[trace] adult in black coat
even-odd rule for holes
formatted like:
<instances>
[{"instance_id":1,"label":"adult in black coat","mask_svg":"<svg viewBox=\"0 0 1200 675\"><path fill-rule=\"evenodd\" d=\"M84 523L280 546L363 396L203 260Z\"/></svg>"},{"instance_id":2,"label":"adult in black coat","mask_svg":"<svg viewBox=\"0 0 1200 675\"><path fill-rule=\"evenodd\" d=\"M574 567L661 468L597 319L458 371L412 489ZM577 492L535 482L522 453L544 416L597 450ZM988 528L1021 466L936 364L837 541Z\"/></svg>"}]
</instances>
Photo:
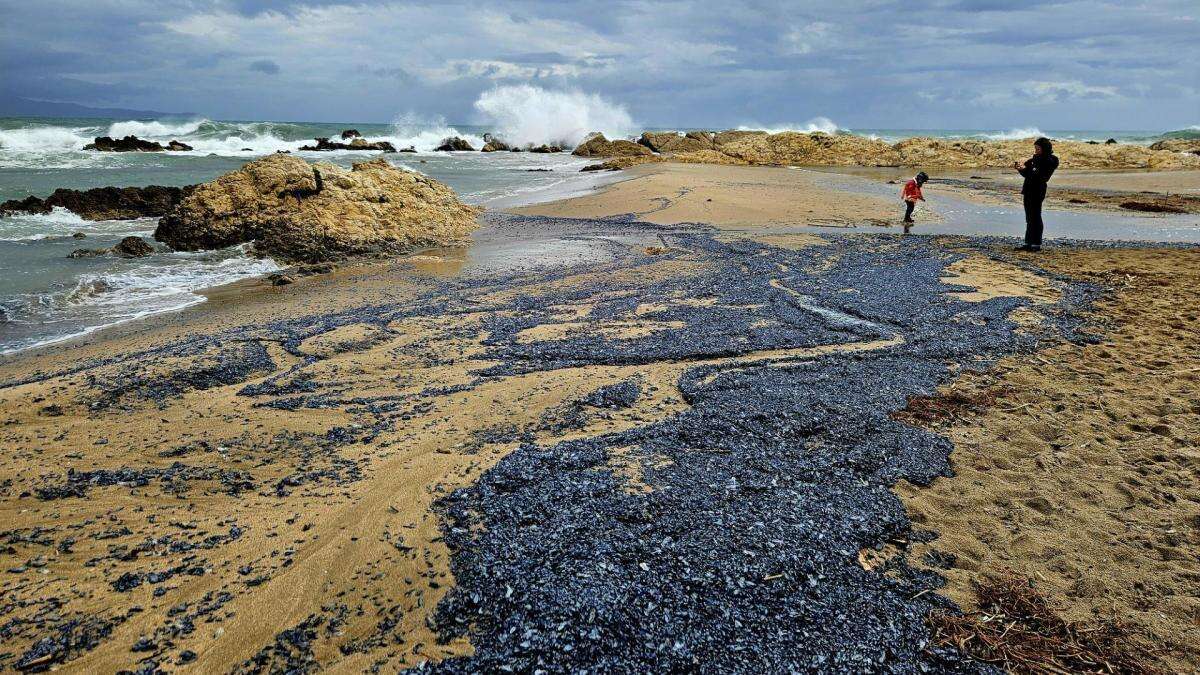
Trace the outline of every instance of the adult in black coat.
<instances>
[{"instance_id":1,"label":"adult in black coat","mask_svg":"<svg viewBox=\"0 0 1200 675\"><path fill-rule=\"evenodd\" d=\"M1037 252L1041 249L1044 226L1042 215L1042 205L1046 197L1048 182L1059 165L1059 159L1054 155L1051 140L1042 136L1034 141L1034 156L1022 164L1015 161L1013 166L1024 178L1022 191L1026 221L1025 243L1016 250Z\"/></svg>"}]
</instances>

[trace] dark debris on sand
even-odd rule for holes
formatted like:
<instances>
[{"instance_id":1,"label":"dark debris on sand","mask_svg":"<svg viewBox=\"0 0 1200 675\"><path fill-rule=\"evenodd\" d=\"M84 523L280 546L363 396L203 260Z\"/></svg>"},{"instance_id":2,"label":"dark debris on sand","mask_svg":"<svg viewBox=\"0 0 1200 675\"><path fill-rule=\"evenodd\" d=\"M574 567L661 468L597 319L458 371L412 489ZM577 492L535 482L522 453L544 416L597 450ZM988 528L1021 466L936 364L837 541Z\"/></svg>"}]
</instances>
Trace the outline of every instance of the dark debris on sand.
<instances>
[{"instance_id":1,"label":"dark debris on sand","mask_svg":"<svg viewBox=\"0 0 1200 675\"><path fill-rule=\"evenodd\" d=\"M369 441L447 392L431 390L407 399L360 399L349 382L314 382L302 370L322 358L304 351L304 341L354 323L380 328L406 318L482 314L486 351L466 390L498 377L588 365L688 364L678 387L688 409L628 430L538 445L528 430L498 427L481 435L478 443L522 443L472 485L447 494L437 504L456 584L436 609L433 625L443 639L469 635L475 654L422 667L440 672L979 672L992 667L934 639L924 619L933 611L956 611L937 591L941 578L898 562L882 571L863 569L857 554L916 536L892 487L901 479L922 485L948 473L949 440L893 418L916 397L929 396L962 369L982 368L1003 355L1036 348L1040 339L1087 339L1076 316L1098 291L1064 281L1064 296L1038 335L1017 332L1007 314L1027 301L1010 297L969 304L946 293L961 289L940 281L947 265L962 256L929 239L832 235L828 244L792 250L747 241L721 242L700 226L660 227L621 218L579 221L488 215L498 230L658 237L668 252L650 259L637 248L612 243L612 260L435 282L425 297L246 327L125 356L124 376L93 382L105 407L133 398L164 402L187 391L242 383L276 369L264 342L303 359L303 364L240 390L243 397L281 396L281 408L336 407L357 410L366 425L334 429L320 438L279 438L278 449L241 449L267 462L291 452L294 470L276 484L255 485L261 494L283 494L311 481L357 481L360 468L337 457L338 448ZM552 305L588 303L596 321L629 317L642 303L666 306L647 317L670 327L645 336L623 339L586 331L553 340L522 342L521 330L556 321ZM305 672L317 668L313 648L346 609L332 604L278 637L242 666L244 672ZM599 389L540 424L580 429L584 418L629 409L645 394L645 383L636 378ZM606 274L673 258L703 265L698 273L647 281L635 292ZM162 475L129 467L112 473L69 475L42 498L57 498L116 480L162 480ZM869 350L773 358L727 368L719 360L767 352L859 343L889 344ZM478 290L519 289L527 283L544 290L483 306L468 301ZM619 452L639 464L647 490L631 492L612 461ZM141 365L186 356L198 365L164 375ZM583 271L600 280L585 288L547 284ZM165 644L188 623L172 621L151 642ZM142 667L182 657L155 646ZM961 247L999 256L987 241L962 239ZM386 641L387 619L363 644ZM708 307L673 302L678 298L712 298ZM185 569L163 568L175 575L196 571L199 560ZM259 579L247 568L245 585Z\"/></svg>"}]
</instances>

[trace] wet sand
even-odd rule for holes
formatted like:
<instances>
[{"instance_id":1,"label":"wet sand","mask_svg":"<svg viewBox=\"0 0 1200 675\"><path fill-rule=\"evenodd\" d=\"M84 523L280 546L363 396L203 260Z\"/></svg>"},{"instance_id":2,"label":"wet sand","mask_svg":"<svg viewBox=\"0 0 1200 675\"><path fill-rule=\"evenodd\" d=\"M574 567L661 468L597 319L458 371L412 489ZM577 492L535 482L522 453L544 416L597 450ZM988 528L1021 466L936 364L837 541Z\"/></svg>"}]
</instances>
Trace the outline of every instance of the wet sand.
<instances>
[{"instance_id":1,"label":"wet sand","mask_svg":"<svg viewBox=\"0 0 1200 675\"><path fill-rule=\"evenodd\" d=\"M546 548L543 567L510 571L481 554L564 537L546 516L539 535L518 511L509 525L489 496L516 489L513 476L579 444L602 447L598 467L558 459L563 475L610 476L575 498L618 500L593 514L600 530L562 540L595 543L620 529L604 520L639 498L657 506L718 486L719 498L690 517L697 547L754 547L761 563L780 551L708 536L707 517L758 519L737 504L788 505L778 481L829 457L831 475L848 475L844 495L871 484L864 530L817 528L853 551L902 540L909 563L920 568L930 550L952 555L946 595L970 607L970 580L1008 566L1035 579L1075 617L1120 618L1167 647L1170 667L1197 668L1195 561L1200 543L1192 350L1196 341L1195 250L1065 249L1043 257L1012 256L1002 243L898 237L894 200L812 172L775 168L656 165L637 169L601 193L518 210L610 221L493 220L471 249L430 250L403 260L352 265L278 289L258 280L215 290L205 304L0 361L0 506L4 607L0 667L64 665L69 671L110 671L152 662L178 670L265 672L280 668L387 669L474 655L476 668L514 658L487 613L503 608L536 623L509 595L538 610L565 599L526 586L578 553ZM818 602L879 609L884 620L860 644L911 650L924 611L940 602L931 581L863 569L815 537L804 550L830 556ZM734 391L742 409L771 393L771 405L797 405L833 372L847 375L879 359L894 387L859 386L814 402L841 426L815 432L801 410L757 413L770 424L730 435L769 443L778 433L822 451L782 457L690 437L687 448L647 434L695 414L690 429L738 413L719 392ZM900 471L890 464L917 441L885 426L907 397L933 394L939 387L1003 391L997 403L918 438L935 448ZM1102 337L1096 346L1064 337L1079 307L1076 279L1112 291L1085 318ZM605 561L633 574L648 560L667 589L684 587L652 549ZM776 516L785 521L829 507L827 518L852 517L863 504L819 500ZM778 569L738 568L810 593L792 563ZM722 462L753 490L729 501ZM954 378L985 353L1000 357L997 367ZM938 436L950 439L953 476L942 473ZM904 510L930 539L902 536ZM792 596L767 589L746 611ZM884 234L873 238L831 244L830 233ZM635 649L614 623L613 653ZM687 511L659 511L662 524L689 519ZM448 628L456 617L479 626L468 634ZM664 534L648 532L626 541L660 543ZM902 606L904 635L888 634ZM860 449L883 441L878 460Z\"/></svg>"},{"instance_id":2,"label":"wet sand","mask_svg":"<svg viewBox=\"0 0 1200 675\"><path fill-rule=\"evenodd\" d=\"M904 170L893 168L751 167L661 163L636 166L619 173L627 177L591 195L512 209L517 213L605 218L629 215L655 223L703 222L722 228L754 232L766 230L819 232L821 228L847 228L862 232L900 230L904 207L898 197L900 186L909 176ZM1063 238L1200 243L1200 197L1191 195L1200 172L1066 172L1062 180L1069 185L1117 186L1125 175L1140 187L1163 189L1152 193L1058 186L1057 179L1046 208L1047 239ZM1025 226L1018 184L1002 172L980 173L964 172L936 178L924 188L927 201L917 204L915 234L974 234L1020 237ZM1182 213L1149 213L1121 208L1130 201L1179 209Z\"/></svg>"}]
</instances>

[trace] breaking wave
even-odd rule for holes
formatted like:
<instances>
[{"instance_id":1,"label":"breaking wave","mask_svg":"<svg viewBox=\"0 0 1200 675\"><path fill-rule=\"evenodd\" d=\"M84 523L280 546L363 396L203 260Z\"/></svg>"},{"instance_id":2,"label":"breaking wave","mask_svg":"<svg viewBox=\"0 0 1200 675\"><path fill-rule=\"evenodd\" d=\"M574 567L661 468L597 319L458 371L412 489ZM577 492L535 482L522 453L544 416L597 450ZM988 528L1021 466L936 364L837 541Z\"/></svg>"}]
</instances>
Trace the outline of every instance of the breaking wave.
<instances>
[{"instance_id":1,"label":"breaking wave","mask_svg":"<svg viewBox=\"0 0 1200 675\"><path fill-rule=\"evenodd\" d=\"M823 116L818 116L802 124L762 125L740 125L737 129L743 131L758 131L763 130L771 134L785 132L814 133L818 132L832 135L839 133L849 133L849 129L843 129L830 119Z\"/></svg>"},{"instance_id":2,"label":"breaking wave","mask_svg":"<svg viewBox=\"0 0 1200 675\"><path fill-rule=\"evenodd\" d=\"M1036 127L1026 127L1022 128L1016 128L1001 132L986 134L982 135L989 140L1018 140L1045 136L1046 134Z\"/></svg>"},{"instance_id":3,"label":"breaking wave","mask_svg":"<svg viewBox=\"0 0 1200 675\"><path fill-rule=\"evenodd\" d=\"M190 253L180 252L161 252L137 261L94 259L90 266L98 265L107 269L82 272L74 278L74 283L61 285L48 292L0 296L0 355L93 332L98 329L153 314L181 309L204 301L201 290L267 274L280 268L273 260L250 257L243 246L220 250Z\"/></svg>"},{"instance_id":4,"label":"breaking wave","mask_svg":"<svg viewBox=\"0 0 1200 675\"><path fill-rule=\"evenodd\" d=\"M530 85L501 86L485 92L473 104L499 136L509 143L519 145L548 143L568 147L578 145L590 132L600 132L611 138L625 138L638 132L629 113L624 107L596 94L590 94L579 91L553 91Z\"/></svg>"}]
</instances>

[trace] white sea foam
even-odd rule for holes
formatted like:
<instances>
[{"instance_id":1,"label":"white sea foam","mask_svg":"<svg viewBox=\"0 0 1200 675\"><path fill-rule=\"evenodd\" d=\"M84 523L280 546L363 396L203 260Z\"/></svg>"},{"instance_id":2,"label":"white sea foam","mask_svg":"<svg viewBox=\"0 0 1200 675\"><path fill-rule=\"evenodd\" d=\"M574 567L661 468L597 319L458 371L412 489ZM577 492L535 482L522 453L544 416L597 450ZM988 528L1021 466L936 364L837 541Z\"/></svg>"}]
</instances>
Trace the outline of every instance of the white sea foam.
<instances>
[{"instance_id":1,"label":"white sea foam","mask_svg":"<svg viewBox=\"0 0 1200 675\"><path fill-rule=\"evenodd\" d=\"M600 96L579 91L553 91L530 85L515 85L495 88L482 93L474 105L499 136L509 143L519 145L549 143L571 148L579 143L591 132L601 132L611 138L622 138L637 133L628 111L622 106Z\"/></svg>"},{"instance_id":2,"label":"white sea foam","mask_svg":"<svg viewBox=\"0 0 1200 675\"><path fill-rule=\"evenodd\" d=\"M0 241L29 241L70 236L78 232L91 236L123 236L147 234L155 228L157 218L148 218L129 220L89 221L62 207L55 207L49 214L38 214L13 213L0 219Z\"/></svg>"},{"instance_id":3,"label":"white sea foam","mask_svg":"<svg viewBox=\"0 0 1200 675\"><path fill-rule=\"evenodd\" d=\"M1029 138L1041 137L1045 135L1041 130L1036 127L1024 127L1020 128L1014 128L1007 131L987 134L983 135L990 140L1019 140Z\"/></svg>"},{"instance_id":4,"label":"white sea foam","mask_svg":"<svg viewBox=\"0 0 1200 675\"><path fill-rule=\"evenodd\" d=\"M420 152L430 152L440 145L445 139L458 136L466 140L477 150L482 147L484 141L481 137L462 132L446 123L443 117L427 118L410 112L398 116L391 122L391 133L380 140L388 140L398 149L403 149L411 146Z\"/></svg>"},{"instance_id":5,"label":"white sea foam","mask_svg":"<svg viewBox=\"0 0 1200 675\"><path fill-rule=\"evenodd\" d=\"M848 131L841 128L828 117L818 116L802 124L762 125L756 125L748 124L737 127L738 130L747 131L766 131L770 133L792 132L809 133L819 132L829 134L835 134L841 131Z\"/></svg>"},{"instance_id":6,"label":"white sea foam","mask_svg":"<svg viewBox=\"0 0 1200 675\"><path fill-rule=\"evenodd\" d=\"M91 134L98 131L99 127L81 127L33 126L22 128L0 130L0 149L18 152L35 152L58 151L81 149L84 145L92 140Z\"/></svg>"},{"instance_id":7,"label":"white sea foam","mask_svg":"<svg viewBox=\"0 0 1200 675\"><path fill-rule=\"evenodd\" d=\"M249 257L243 246L218 251L157 253L149 258L134 260L113 260L110 269L79 274L73 285L56 292L0 298L0 323L35 325L39 330L0 342L0 355L88 334L105 327L167 311L173 311L203 302L205 298L198 291L266 274L281 269L273 260Z\"/></svg>"},{"instance_id":8,"label":"white sea foam","mask_svg":"<svg viewBox=\"0 0 1200 675\"><path fill-rule=\"evenodd\" d=\"M128 135L132 135L145 139L174 138L195 133L204 124L210 122L204 119L190 121L174 122L150 121L130 121L118 122L110 125L105 135L115 138L122 138Z\"/></svg>"}]
</instances>

